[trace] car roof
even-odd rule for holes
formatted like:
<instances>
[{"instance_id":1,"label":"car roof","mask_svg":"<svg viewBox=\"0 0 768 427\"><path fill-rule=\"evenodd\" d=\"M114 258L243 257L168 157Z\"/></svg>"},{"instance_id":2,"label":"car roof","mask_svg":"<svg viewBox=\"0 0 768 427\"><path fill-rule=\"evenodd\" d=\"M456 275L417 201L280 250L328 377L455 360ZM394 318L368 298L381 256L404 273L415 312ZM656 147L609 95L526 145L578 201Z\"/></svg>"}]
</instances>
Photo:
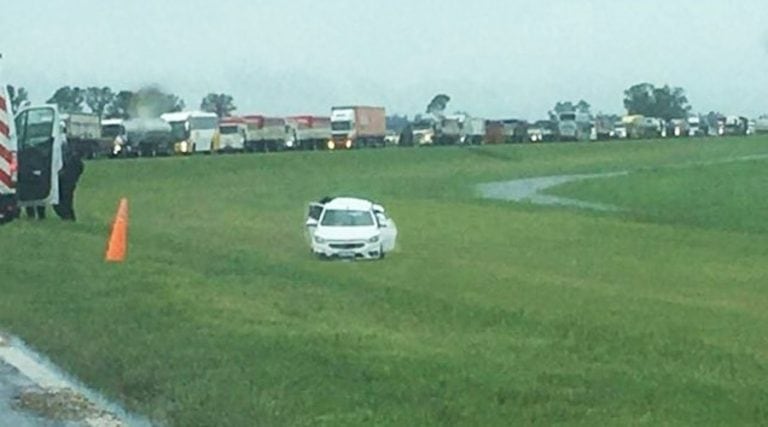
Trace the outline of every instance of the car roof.
<instances>
[{"instance_id":1,"label":"car roof","mask_svg":"<svg viewBox=\"0 0 768 427\"><path fill-rule=\"evenodd\" d=\"M363 199L348 197L337 197L330 201L324 205L326 209L353 210L372 210L373 204L371 201Z\"/></svg>"}]
</instances>

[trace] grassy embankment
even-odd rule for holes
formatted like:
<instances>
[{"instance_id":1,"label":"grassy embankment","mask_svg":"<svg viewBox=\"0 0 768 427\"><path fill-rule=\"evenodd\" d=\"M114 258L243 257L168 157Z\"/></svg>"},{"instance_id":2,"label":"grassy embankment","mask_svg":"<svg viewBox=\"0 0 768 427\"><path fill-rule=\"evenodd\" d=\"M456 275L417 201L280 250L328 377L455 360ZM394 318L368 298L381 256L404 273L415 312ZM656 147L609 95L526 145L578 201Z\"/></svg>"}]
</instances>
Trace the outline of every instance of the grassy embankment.
<instances>
[{"instance_id":1,"label":"grassy embankment","mask_svg":"<svg viewBox=\"0 0 768 427\"><path fill-rule=\"evenodd\" d=\"M508 425L520 423L613 424L768 424L768 288L768 227L765 222L768 160L675 168L665 166L768 152L768 140L750 139L389 150L89 162L77 196L79 223L19 221L0 230L0 326L24 339L85 382L136 411L171 425ZM387 207L400 229L399 251L381 263L319 262L310 256L301 230L306 202L328 194L351 194L375 198ZM639 169L630 176L570 184L551 191L620 206L627 210L615 214L479 200L473 190L475 183L520 177ZM108 224L121 195L130 198L130 259L122 266L102 262Z\"/></svg>"}]
</instances>

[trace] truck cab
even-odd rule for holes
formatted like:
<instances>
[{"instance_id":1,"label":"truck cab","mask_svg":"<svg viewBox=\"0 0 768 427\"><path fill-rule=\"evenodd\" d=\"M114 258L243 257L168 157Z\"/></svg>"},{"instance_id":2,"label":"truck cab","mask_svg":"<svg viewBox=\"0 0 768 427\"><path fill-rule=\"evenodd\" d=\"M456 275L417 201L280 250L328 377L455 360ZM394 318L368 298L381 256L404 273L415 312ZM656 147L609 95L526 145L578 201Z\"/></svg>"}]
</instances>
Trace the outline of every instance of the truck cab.
<instances>
[{"instance_id":1,"label":"truck cab","mask_svg":"<svg viewBox=\"0 0 768 427\"><path fill-rule=\"evenodd\" d=\"M243 151L244 152L247 132L245 121L244 119L237 117L227 117L220 120L219 125L219 135L220 133L219 150L222 151L238 152Z\"/></svg>"},{"instance_id":2,"label":"truck cab","mask_svg":"<svg viewBox=\"0 0 768 427\"><path fill-rule=\"evenodd\" d=\"M558 130L560 141L576 141L580 137L578 125L576 121L576 112L563 112L558 115Z\"/></svg>"},{"instance_id":3,"label":"truck cab","mask_svg":"<svg viewBox=\"0 0 768 427\"><path fill-rule=\"evenodd\" d=\"M340 149L348 149L364 147L381 147L385 146L386 126L386 114L384 108L363 106L344 106L342 107L333 107L331 111L331 137L326 145L329 150Z\"/></svg>"}]
</instances>

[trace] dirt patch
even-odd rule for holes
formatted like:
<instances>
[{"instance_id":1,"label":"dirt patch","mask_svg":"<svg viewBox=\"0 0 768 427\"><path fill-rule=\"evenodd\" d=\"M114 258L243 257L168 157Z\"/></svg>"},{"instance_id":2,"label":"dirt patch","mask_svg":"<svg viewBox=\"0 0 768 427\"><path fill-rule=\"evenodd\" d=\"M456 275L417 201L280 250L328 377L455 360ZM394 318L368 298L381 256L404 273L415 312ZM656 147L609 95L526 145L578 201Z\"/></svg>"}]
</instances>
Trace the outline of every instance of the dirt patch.
<instances>
[{"instance_id":1,"label":"dirt patch","mask_svg":"<svg viewBox=\"0 0 768 427\"><path fill-rule=\"evenodd\" d=\"M57 421L74 421L85 422L89 420L99 420L99 425L119 427L124 425L112 414L101 409L82 395L69 389L50 391L24 391L12 401L12 407L17 410L31 413L46 419Z\"/></svg>"}]
</instances>

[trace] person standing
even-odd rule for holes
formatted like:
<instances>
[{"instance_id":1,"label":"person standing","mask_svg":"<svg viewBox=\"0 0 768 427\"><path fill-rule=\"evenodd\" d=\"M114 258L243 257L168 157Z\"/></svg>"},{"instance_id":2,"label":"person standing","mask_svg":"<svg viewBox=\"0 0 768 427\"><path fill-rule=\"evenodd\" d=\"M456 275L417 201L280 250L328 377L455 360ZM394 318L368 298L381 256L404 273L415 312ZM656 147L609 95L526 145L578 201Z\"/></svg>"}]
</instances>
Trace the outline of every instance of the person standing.
<instances>
[{"instance_id":1,"label":"person standing","mask_svg":"<svg viewBox=\"0 0 768 427\"><path fill-rule=\"evenodd\" d=\"M59 203L53 206L55 212L61 219L69 221L75 221L76 217L74 207L74 194L77 183L84 170L84 165L81 154L67 143L62 147L63 161L62 169L59 173Z\"/></svg>"},{"instance_id":2,"label":"person standing","mask_svg":"<svg viewBox=\"0 0 768 427\"><path fill-rule=\"evenodd\" d=\"M34 206L25 206L25 210L27 218L32 219L36 218L39 220L45 219L46 215L46 205L36 205Z\"/></svg>"}]
</instances>

